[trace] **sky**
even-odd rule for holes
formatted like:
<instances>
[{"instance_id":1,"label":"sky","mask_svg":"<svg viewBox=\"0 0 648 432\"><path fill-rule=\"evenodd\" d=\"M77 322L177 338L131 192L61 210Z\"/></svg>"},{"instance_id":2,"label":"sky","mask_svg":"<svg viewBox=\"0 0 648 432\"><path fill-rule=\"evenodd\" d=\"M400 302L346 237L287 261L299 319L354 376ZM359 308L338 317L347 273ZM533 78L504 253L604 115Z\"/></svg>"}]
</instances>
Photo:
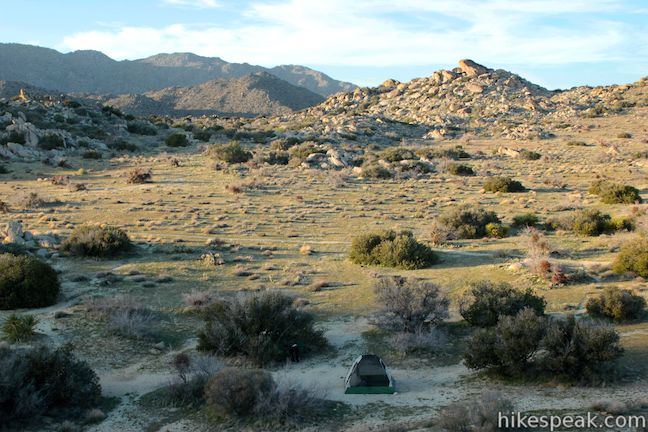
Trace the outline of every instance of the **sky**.
<instances>
[{"instance_id":1,"label":"sky","mask_svg":"<svg viewBox=\"0 0 648 432\"><path fill-rule=\"evenodd\" d=\"M52 48L62 52L91 49L101 51L118 60L141 58L163 52L186 52L270 67L282 64L300 64L325 72L334 78L362 85L376 85L389 78L407 81L413 78L431 75L435 70L454 68L459 59L468 58L492 68L507 69L548 88L567 88L578 85L600 85L633 82L648 74L648 0L240 0L19 0L0 0L0 41L32 44Z\"/></svg>"}]
</instances>

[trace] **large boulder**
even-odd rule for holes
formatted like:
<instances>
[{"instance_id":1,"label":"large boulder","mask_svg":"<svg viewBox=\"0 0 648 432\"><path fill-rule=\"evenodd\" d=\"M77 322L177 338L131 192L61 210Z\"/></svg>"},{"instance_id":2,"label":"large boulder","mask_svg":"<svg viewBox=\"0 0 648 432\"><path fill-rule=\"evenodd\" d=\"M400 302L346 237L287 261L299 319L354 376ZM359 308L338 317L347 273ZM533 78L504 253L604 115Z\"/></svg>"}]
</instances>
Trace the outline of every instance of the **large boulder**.
<instances>
[{"instance_id":1,"label":"large boulder","mask_svg":"<svg viewBox=\"0 0 648 432\"><path fill-rule=\"evenodd\" d=\"M459 60L459 67L463 73L470 77L475 76L481 75L487 73L491 71L491 69L485 67L471 60L467 59Z\"/></svg>"}]
</instances>

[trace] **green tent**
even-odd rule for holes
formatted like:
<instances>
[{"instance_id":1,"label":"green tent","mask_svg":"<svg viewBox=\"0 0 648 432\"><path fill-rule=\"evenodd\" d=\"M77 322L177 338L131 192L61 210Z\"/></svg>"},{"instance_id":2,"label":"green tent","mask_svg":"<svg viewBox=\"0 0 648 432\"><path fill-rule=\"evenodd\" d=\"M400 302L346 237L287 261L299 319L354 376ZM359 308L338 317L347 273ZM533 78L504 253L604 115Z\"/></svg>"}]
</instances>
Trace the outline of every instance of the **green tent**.
<instances>
[{"instance_id":1,"label":"green tent","mask_svg":"<svg viewBox=\"0 0 648 432\"><path fill-rule=\"evenodd\" d=\"M388 372L384 363L377 355L367 354L358 357L354 362L349 371L345 380L345 394L393 394L395 391L394 380Z\"/></svg>"}]
</instances>

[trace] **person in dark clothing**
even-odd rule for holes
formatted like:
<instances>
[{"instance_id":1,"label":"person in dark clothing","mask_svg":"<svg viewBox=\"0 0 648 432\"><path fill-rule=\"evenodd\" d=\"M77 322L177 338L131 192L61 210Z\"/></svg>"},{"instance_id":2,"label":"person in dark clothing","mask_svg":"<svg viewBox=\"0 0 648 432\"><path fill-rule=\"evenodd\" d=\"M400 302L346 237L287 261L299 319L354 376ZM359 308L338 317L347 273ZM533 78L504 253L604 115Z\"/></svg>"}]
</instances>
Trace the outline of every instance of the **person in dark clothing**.
<instances>
[{"instance_id":1,"label":"person in dark clothing","mask_svg":"<svg viewBox=\"0 0 648 432\"><path fill-rule=\"evenodd\" d=\"M299 348L297 344L292 344L289 349L290 356L292 362L299 362L300 360L300 355Z\"/></svg>"}]
</instances>

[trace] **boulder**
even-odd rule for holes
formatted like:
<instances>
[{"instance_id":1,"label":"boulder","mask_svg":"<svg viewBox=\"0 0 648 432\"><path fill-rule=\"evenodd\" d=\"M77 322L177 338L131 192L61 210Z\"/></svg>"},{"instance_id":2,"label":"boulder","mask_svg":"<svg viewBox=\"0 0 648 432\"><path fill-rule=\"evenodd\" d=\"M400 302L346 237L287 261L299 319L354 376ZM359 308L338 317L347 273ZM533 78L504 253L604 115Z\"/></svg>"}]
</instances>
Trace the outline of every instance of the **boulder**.
<instances>
[{"instance_id":1,"label":"boulder","mask_svg":"<svg viewBox=\"0 0 648 432\"><path fill-rule=\"evenodd\" d=\"M24 243L23 236L23 230L22 225L18 222L14 221L10 221L6 224L5 231L5 240L4 238L5 243L13 243L22 244Z\"/></svg>"},{"instance_id":2,"label":"boulder","mask_svg":"<svg viewBox=\"0 0 648 432\"><path fill-rule=\"evenodd\" d=\"M463 73L470 77L475 76L481 75L487 73L491 70L471 60L467 59L459 60L459 67Z\"/></svg>"}]
</instances>

